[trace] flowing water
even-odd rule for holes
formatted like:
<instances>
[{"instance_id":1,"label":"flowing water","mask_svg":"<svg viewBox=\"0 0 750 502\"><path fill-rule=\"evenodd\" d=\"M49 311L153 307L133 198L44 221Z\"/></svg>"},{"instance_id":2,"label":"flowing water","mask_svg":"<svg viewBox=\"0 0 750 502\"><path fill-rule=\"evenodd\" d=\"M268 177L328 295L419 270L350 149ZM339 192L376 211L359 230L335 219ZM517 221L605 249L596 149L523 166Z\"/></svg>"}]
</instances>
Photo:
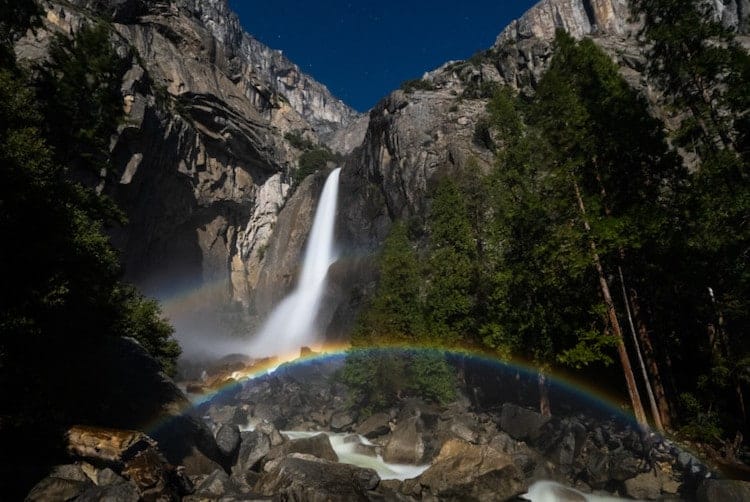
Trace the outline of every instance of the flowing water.
<instances>
[{"instance_id":1,"label":"flowing water","mask_svg":"<svg viewBox=\"0 0 750 502\"><path fill-rule=\"evenodd\" d=\"M615 497L587 494L552 481L537 481L529 487L528 492L520 497L533 502L615 502L624 500Z\"/></svg>"},{"instance_id":2,"label":"flowing water","mask_svg":"<svg viewBox=\"0 0 750 502\"><path fill-rule=\"evenodd\" d=\"M411 479L417 477L427 469L430 465L414 465L386 463L380 454L376 453L376 446L361 435L325 432L328 436L333 449L337 455L339 462L375 470L382 480L396 479L401 480ZM296 439L314 436L322 432L282 431L282 434L291 439Z\"/></svg>"},{"instance_id":3,"label":"flowing water","mask_svg":"<svg viewBox=\"0 0 750 502\"><path fill-rule=\"evenodd\" d=\"M334 231L340 168L336 168L327 178L316 211L312 228L307 242L301 274L296 289L281 302L273 311L258 334L251 340L249 350L250 354L261 357L275 355L287 354L297 351L303 346L315 345L317 338L315 322L325 287L325 282L328 270L337 258L334 246Z\"/></svg>"}]
</instances>

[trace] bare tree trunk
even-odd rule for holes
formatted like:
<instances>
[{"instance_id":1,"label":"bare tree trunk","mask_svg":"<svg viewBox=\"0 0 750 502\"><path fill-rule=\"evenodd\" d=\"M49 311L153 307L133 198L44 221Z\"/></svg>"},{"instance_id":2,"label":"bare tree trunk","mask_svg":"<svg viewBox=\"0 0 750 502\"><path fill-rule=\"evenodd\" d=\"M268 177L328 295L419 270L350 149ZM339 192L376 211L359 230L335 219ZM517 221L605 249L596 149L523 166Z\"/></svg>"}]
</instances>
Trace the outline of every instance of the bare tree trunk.
<instances>
[{"instance_id":1,"label":"bare tree trunk","mask_svg":"<svg viewBox=\"0 0 750 502\"><path fill-rule=\"evenodd\" d=\"M601 290L607 309L608 318L614 335L617 340L617 348L625 379L628 392L633 409L634 415L638 423L644 427L648 426L645 412L639 394L622 333L609 287L594 240L589 237L589 245L594 263L598 276ZM579 208L583 217L584 228L589 235L591 228L586 217L585 206L577 183L574 179L573 183Z\"/></svg>"},{"instance_id":2,"label":"bare tree trunk","mask_svg":"<svg viewBox=\"0 0 750 502\"><path fill-rule=\"evenodd\" d=\"M643 378L645 384L651 410L652 417L657 430L662 433L664 432L664 427L662 423L660 411L658 407L644 361L634 325L623 276L622 267L618 265L618 271L621 284L623 299L631 333Z\"/></svg>"},{"instance_id":3,"label":"bare tree trunk","mask_svg":"<svg viewBox=\"0 0 750 502\"><path fill-rule=\"evenodd\" d=\"M547 418L551 417L551 409L549 397L549 386L547 381L547 377L543 370L540 370L538 374L538 382L540 405L540 412L543 417Z\"/></svg>"},{"instance_id":4,"label":"bare tree trunk","mask_svg":"<svg viewBox=\"0 0 750 502\"><path fill-rule=\"evenodd\" d=\"M738 402L743 421L745 424L747 421L747 415L746 408L744 400L744 394L742 388L741 382L737 381L735 383L735 390L738 398Z\"/></svg>"},{"instance_id":5,"label":"bare tree trunk","mask_svg":"<svg viewBox=\"0 0 750 502\"><path fill-rule=\"evenodd\" d=\"M671 423L666 395L658 377L659 373L652 346L645 323L639 323L638 333L647 340L641 343L650 349L649 370L653 370L650 378L644 367L644 359L634 326L630 303L624 281L624 276L621 266L617 266L622 287L623 299L637 356L642 370L642 375L649 399L655 426L660 432L664 432L664 427ZM608 198L606 189L601 177L597 171L596 177L604 205L605 216L611 216L611 209L606 202ZM657 402L654 394L651 379L655 380L654 386L662 388L656 392L664 399ZM619 253L621 263L625 261L625 250L620 246Z\"/></svg>"},{"instance_id":6,"label":"bare tree trunk","mask_svg":"<svg viewBox=\"0 0 750 502\"><path fill-rule=\"evenodd\" d=\"M655 395L660 413L662 424L666 429L670 429L672 423L671 406L667 397L665 386L657 360L656 353L646 324L643 317L637 292L631 287L629 297L630 304L637 327L637 331L640 342L643 349L648 371L651 378Z\"/></svg>"}]
</instances>

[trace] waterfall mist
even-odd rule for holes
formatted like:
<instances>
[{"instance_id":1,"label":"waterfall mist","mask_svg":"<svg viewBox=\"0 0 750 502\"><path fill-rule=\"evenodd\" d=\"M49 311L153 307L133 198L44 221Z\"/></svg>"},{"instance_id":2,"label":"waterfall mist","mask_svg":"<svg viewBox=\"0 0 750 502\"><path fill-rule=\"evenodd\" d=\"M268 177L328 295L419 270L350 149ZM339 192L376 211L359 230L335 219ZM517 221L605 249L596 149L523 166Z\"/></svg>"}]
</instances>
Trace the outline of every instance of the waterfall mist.
<instances>
[{"instance_id":1,"label":"waterfall mist","mask_svg":"<svg viewBox=\"0 0 750 502\"><path fill-rule=\"evenodd\" d=\"M299 350L300 347L314 345L318 340L315 323L324 289L329 267L336 261L336 253L334 247L334 230L338 191L340 168L337 168L328 176L319 201L306 247L301 274L297 287L274 309L257 335L251 340L248 349L250 354L257 357L288 354Z\"/></svg>"}]
</instances>

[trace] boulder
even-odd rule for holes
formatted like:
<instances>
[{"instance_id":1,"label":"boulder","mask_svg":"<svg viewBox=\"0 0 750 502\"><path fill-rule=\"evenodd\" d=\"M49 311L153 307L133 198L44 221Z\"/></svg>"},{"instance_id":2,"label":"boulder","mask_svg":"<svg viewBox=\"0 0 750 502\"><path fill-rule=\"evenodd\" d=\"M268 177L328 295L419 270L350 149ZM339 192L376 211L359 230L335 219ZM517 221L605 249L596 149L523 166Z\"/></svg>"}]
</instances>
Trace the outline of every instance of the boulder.
<instances>
[{"instance_id":1,"label":"boulder","mask_svg":"<svg viewBox=\"0 0 750 502\"><path fill-rule=\"evenodd\" d=\"M133 483L121 483L104 486L94 486L86 490L75 498L75 502L100 502L104 501L123 502L138 502L143 500L138 490Z\"/></svg>"},{"instance_id":2,"label":"boulder","mask_svg":"<svg viewBox=\"0 0 750 502\"><path fill-rule=\"evenodd\" d=\"M228 462L221 452L212 433L205 423L193 417L187 416L180 416L171 419L154 431L153 436L157 441L161 450L170 464L184 466L187 475L191 476L212 474L217 468L226 470L230 467Z\"/></svg>"},{"instance_id":3,"label":"boulder","mask_svg":"<svg viewBox=\"0 0 750 502\"><path fill-rule=\"evenodd\" d=\"M610 479L617 481L624 481L638 476L641 472L644 465L642 460L634 456L632 452L624 449L609 454L610 469L609 474Z\"/></svg>"},{"instance_id":4,"label":"boulder","mask_svg":"<svg viewBox=\"0 0 750 502\"><path fill-rule=\"evenodd\" d=\"M212 406L208 411L208 415L212 422L221 425L232 425L243 426L247 423L248 419L247 411L239 406L228 406L214 407Z\"/></svg>"},{"instance_id":5,"label":"boulder","mask_svg":"<svg viewBox=\"0 0 750 502\"><path fill-rule=\"evenodd\" d=\"M79 464L67 464L53 467L50 473L50 477L53 477L70 480L84 482L88 482L90 479Z\"/></svg>"},{"instance_id":6,"label":"boulder","mask_svg":"<svg viewBox=\"0 0 750 502\"><path fill-rule=\"evenodd\" d=\"M141 451L154 448L158 445L153 439L138 431L112 429L87 426L72 426L67 433L67 450L74 457L93 461L98 463L116 465L123 465ZM75 468L65 467L65 471L74 472Z\"/></svg>"},{"instance_id":7,"label":"boulder","mask_svg":"<svg viewBox=\"0 0 750 502\"><path fill-rule=\"evenodd\" d=\"M331 419L330 426L334 431L338 432L346 430L352 425L354 421L348 413L344 412L340 412L333 414Z\"/></svg>"},{"instance_id":8,"label":"boulder","mask_svg":"<svg viewBox=\"0 0 750 502\"><path fill-rule=\"evenodd\" d=\"M27 502L44 502L56 500L71 500L94 485L89 479L87 482L61 478L51 476L43 479L32 488L25 500Z\"/></svg>"},{"instance_id":9,"label":"boulder","mask_svg":"<svg viewBox=\"0 0 750 502\"><path fill-rule=\"evenodd\" d=\"M163 498L172 499L192 492L193 486L186 474L186 470L182 468L174 469L172 465L167 464L160 452L155 449L147 449L137 453L125 466L121 474L134 484L143 499L150 500Z\"/></svg>"},{"instance_id":10,"label":"boulder","mask_svg":"<svg viewBox=\"0 0 750 502\"><path fill-rule=\"evenodd\" d=\"M253 489L263 495L273 496L283 500L302 500L312 502L336 502L369 501L369 492L377 487L380 480L378 475L373 469L363 469L350 465L327 461L310 455L300 454L291 454L290 456L279 459L268 472L264 473Z\"/></svg>"},{"instance_id":11,"label":"boulder","mask_svg":"<svg viewBox=\"0 0 750 502\"><path fill-rule=\"evenodd\" d=\"M372 439L387 434L390 430L389 422L391 417L384 413L377 413L370 416L355 428L355 432L369 439Z\"/></svg>"},{"instance_id":12,"label":"boulder","mask_svg":"<svg viewBox=\"0 0 750 502\"><path fill-rule=\"evenodd\" d=\"M539 413L510 403L503 404L500 416L500 428L509 434L514 438L520 440L534 440L540 436L542 427L549 421L549 418L543 416Z\"/></svg>"},{"instance_id":13,"label":"boulder","mask_svg":"<svg viewBox=\"0 0 750 502\"><path fill-rule=\"evenodd\" d=\"M68 451L72 456L93 463L90 465L85 463L78 469L67 466L53 471L60 475L67 475L79 480L82 473L102 488L113 488L109 490L94 490L87 494L87 500L93 500L97 497L123 496L126 501L130 489L121 487L125 479L130 481L129 485L136 491L136 499L141 498L176 497L190 492L192 487L183 470L174 468L164 456L153 439L137 431L110 429L85 426L74 426L67 433Z\"/></svg>"},{"instance_id":14,"label":"boulder","mask_svg":"<svg viewBox=\"0 0 750 502\"><path fill-rule=\"evenodd\" d=\"M426 490L435 496L448 499L453 496L483 500L504 500L519 495L525 489L523 475L513 462L509 455L502 453L487 445L475 445L456 439L451 439L445 443L430 467L418 478L418 483Z\"/></svg>"},{"instance_id":15,"label":"boulder","mask_svg":"<svg viewBox=\"0 0 750 502\"><path fill-rule=\"evenodd\" d=\"M703 482L697 491L696 498L697 502L740 502L750 500L750 482L733 480L722 480L710 479Z\"/></svg>"},{"instance_id":16,"label":"boulder","mask_svg":"<svg viewBox=\"0 0 750 502\"><path fill-rule=\"evenodd\" d=\"M202 498L217 499L227 494L230 489L230 480L228 475L222 470L216 470L202 481L196 488L194 496L198 498Z\"/></svg>"},{"instance_id":17,"label":"boulder","mask_svg":"<svg viewBox=\"0 0 750 502\"><path fill-rule=\"evenodd\" d=\"M662 494L662 480L660 475L651 471L637 475L624 481L624 485L625 493L628 497L639 500L658 500Z\"/></svg>"},{"instance_id":18,"label":"boulder","mask_svg":"<svg viewBox=\"0 0 750 502\"><path fill-rule=\"evenodd\" d=\"M383 453L383 457L386 462L406 464L418 464L423 461L425 452L425 444L423 436L420 430L421 426L417 417L412 417L399 423L393 431L385 446Z\"/></svg>"},{"instance_id":19,"label":"boulder","mask_svg":"<svg viewBox=\"0 0 750 502\"><path fill-rule=\"evenodd\" d=\"M235 464L232 468L232 474L242 476L248 471L254 469L261 459L267 455L271 448L271 443L269 437L265 434L256 430L257 431L241 432L241 442Z\"/></svg>"},{"instance_id":20,"label":"boulder","mask_svg":"<svg viewBox=\"0 0 750 502\"><path fill-rule=\"evenodd\" d=\"M96 477L94 481L97 486L106 486L118 484L126 482L126 480L111 469L110 468L106 468L101 470L96 473Z\"/></svg>"},{"instance_id":21,"label":"boulder","mask_svg":"<svg viewBox=\"0 0 750 502\"><path fill-rule=\"evenodd\" d=\"M266 421L262 421L256 425L255 429L267 435L270 441L271 446L277 446L283 443L285 440L274 425L274 424Z\"/></svg>"},{"instance_id":22,"label":"boulder","mask_svg":"<svg viewBox=\"0 0 750 502\"><path fill-rule=\"evenodd\" d=\"M222 425L216 432L216 439L217 445L221 453L228 459L233 459L239 448L241 442L241 438L239 428L235 425Z\"/></svg>"},{"instance_id":23,"label":"boulder","mask_svg":"<svg viewBox=\"0 0 750 502\"><path fill-rule=\"evenodd\" d=\"M323 433L314 436L290 440L279 446L275 447L271 451L267 456L267 460L272 460L287 456L294 453L310 455L320 459L337 462L338 458L327 435Z\"/></svg>"}]
</instances>

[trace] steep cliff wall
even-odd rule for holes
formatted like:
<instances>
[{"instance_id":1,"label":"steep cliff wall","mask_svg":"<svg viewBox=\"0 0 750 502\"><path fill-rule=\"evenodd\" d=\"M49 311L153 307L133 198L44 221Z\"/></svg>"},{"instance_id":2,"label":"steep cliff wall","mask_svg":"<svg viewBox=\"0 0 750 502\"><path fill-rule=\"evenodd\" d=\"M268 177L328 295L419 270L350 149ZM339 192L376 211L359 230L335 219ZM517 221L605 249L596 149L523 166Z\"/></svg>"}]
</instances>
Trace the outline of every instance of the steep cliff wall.
<instances>
[{"instance_id":1,"label":"steep cliff wall","mask_svg":"<svg viewBox=\"0 0 750 502\"><path fill-rule=\"evenodd\" d=\"M46 15L44 28L18 42L17 53L20 59L36 60L45 57L47 45L54 33L70 34L95 18L109 19L113 28L112 44L135 49L132 66L123 79L122 90L125 121L112 141L113 163L111 172L102 174L100 189L114 198L127 213L130 225L114 232L113 239L123 254L127 277L149 292L166 298L188 289L205 291L203 302L222 306L233 302L249 306L260 273L260 265L280 211L291 192L290 179L300 153L284 139L285 132L302 132L315 143L331 136L339 129L360 117L277 51L272 50L246 34L224 0L181 0L148 2L140 0L76 0L72 2L42 2Z\"/></svg>"}]
</instances>

